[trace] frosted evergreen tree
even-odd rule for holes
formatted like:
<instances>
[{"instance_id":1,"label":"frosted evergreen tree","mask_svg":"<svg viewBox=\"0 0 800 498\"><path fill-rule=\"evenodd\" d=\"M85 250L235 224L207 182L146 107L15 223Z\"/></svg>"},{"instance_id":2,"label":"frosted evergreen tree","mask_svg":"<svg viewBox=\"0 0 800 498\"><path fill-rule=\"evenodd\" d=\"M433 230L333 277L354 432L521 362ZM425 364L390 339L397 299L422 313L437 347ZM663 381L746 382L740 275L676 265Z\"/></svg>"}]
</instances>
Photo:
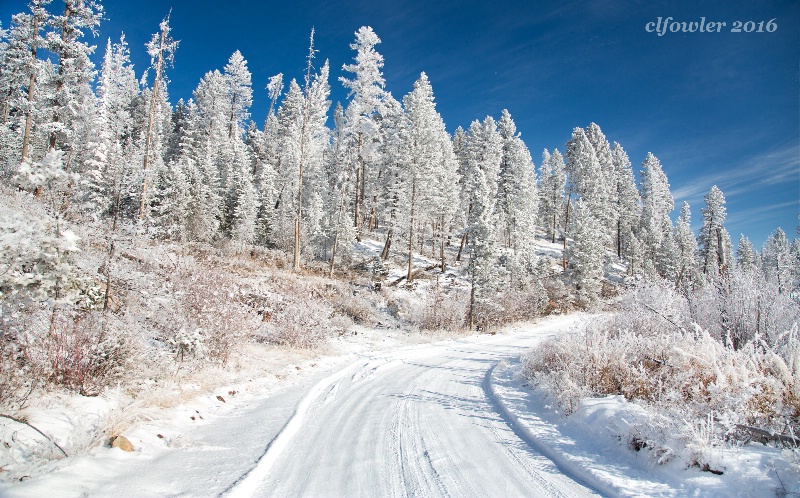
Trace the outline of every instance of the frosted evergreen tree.
<instances>
[{"instance_id":1,"label":"frosted evergreen tree","mask_svg":"<svg viewBox=\"0 0 800 498\"><path fill-rule=\"evenodd\" d=\"M797 292L798 288L800 288L800 239L794 238L790 246L790 249L792 281L793 281L792 288L793 292Z\"/></svg>"},{"instance_id":2,"label":"frosted evergreen tree","mask_svg":"<svg viewBox=\"0 0 800 498\"><path fill-rule=\"evenodd\" d=\"M218 152L217 160L220 182L220 196L223 201L221 227L225 235L239 243L252 243L255 239L256 217L259 204L254 185L250 150L243 141L245 125L249 116L249 109L252 102L251 74L241 53L237 51L231 55L222 73L214 72L210 81L209 96L212 100L209 107L209 117L215 144L212 150Z\"/></svg>"},{"instance_id":3,"label":"frosted evergreen tree","mask_svg":"<svg viewBox=\"0 0 800 498\"><path fill-rule=\"evenodd\" d=\"M225 217L227 221L226 225L231 239L236 242L250 244L254 242L256 233L256 218L258 211L258 197L252 181L251 165L248 151L243 142L235 137L231 137L233 151L232 164L233 168L228 180L226 211Z\"/></svg>"},{"instance_id":4,"label":"frosted evergreen tree","mask_svg":"<svg viewBox=\"0 0 800 498\"><path fill-rule=\"evenodd\" d=\"M228 127L228 138L232 139L234 135L243 133L245 125L250 116L249 109L252 103L252 91L251 74L247 66L247 62L238 50L231 55L224 69L223 73L226 83L228 95L228 100L230 104Z\"/></svg>"},{"instance_id":5,"label":"frosted evergreen tree","mask_svg":"<svg viewBox=\"0 0 800 498\"><path fill-rule=\"evenodd\" d=\"M502 141L502 152L498 196L498 206L501 213L502 234L503 244L511 252L507 258L507 266L511 276L512 283L522 283L522 277L534 272L536 261L534 245L538 212L538 197L534 165L529 151L517 132L515 123L507 110L503 110L501 118L498 123L498 128Z\"/></svg>"},{"instance_id":6,"label":"frosted evergreen tree","mask_svg":"<svg viewBox=\"0 0 800 498\"><path fill-rule=\"evenodd\" d=\"M347 136L345 128L344 110L338 102L333 114L335 127L332 133L332 143L327 162L328 192L328 235L331 240L331 255L328 274L332 277L338 256L341 260L347 261L350 259L352 243L356 239L355 228L347 213L347 201L351 196L351 191L354 186L350 179L352 171L348 164Z\"/></svg>"},{"instance_id":7,"label":"frosted evergreen tree","mask_svg":"<svg viewBox=\"0 0 800 498\"><path fill-rule=\"evenodd\" d=\"M619 144L615 142L611 150L614 169L615 191L614 197L617 203L615 208L616 220L616 227L611 228L616 231L616 251L619 258L626 258L630 261L635 245L639 243L634 234L639 223L640 209L640 197L636 186L631 163L627 154Z\"/></svg>"},{"instance_id":8,"label":"frosted evergreen tree","mask_svg":"<svg viewBox=\"0 0 800 498\"><path fill-rule=\"evenodd\" d=\"M744 271L751 271L758 268L755 250L750 240L743 234L741 234L737 246L736 258L737 266Z\"/></svg>"},{"instance_id":9,"label":"frosted evergreen tree","mask_svg":"<svg viewBox=\"0 0 800 498\"><path fill-rule=\"evenodd\" d=\"M483 122L475 121L470 126L462 152L466 160L463 166L463 191L461 195L467 202L467 237L470 257L469 270L471 289L468 322L470 328L486 326L489 316L497 310L496 296L500 277L497 266L498 253L497 238L498 217L496 210L496 204L500 166L502 159L502 139L493 118L487 117Z\"/></svg>"},{"instance_id":10,"label":"frosted evergreen tree","mask_svg":"<svg viewBox=\"0 0 800 498\"><path fill-rule=\"evenodd\" d=\"M382 104L380 125L381 135L381 144L380 151L382 178L382 186L384 203L382 207L385 214L384 225L386 229L386 238L381 254L383 260L388 259L394 239L400 234L410 233L406 207L410 202L410 193L408 188L411 180L412 166L410 154L411 141L409 136L410 130L410 123L409 118L402 106L394 97L387 93Z\"/></svg>"},{"instance_id":11,"label":"frosted evergreen tree","mask_svg":"<svg viewBox=\"0 0 800 498\"><path fill-rule=\"evenodd\" d=\"M378 192L366 192L367 177L373 174L370 170L376 161L375 155L377 142L379 136L375 118L384 96L385 81L381 69L384 63L383 58L374 48L381 41L371 27L363 26L355 33L357 41L349 46L356 51L355 63L344 65L343 70L353 74L353 80L340 76L340 80L349 93L350 102L345 110L345 126L348 138L349 160L354 170L353 213L354 224L358 240L360 240L364 215L362 211L365 198L372 199Z\"/></svg>"},{"instance_id":12,"label":"frosted evergreen tree","mask_svg":"<svg viewBox=\"0 0 800 498\"><path fill-rule=\"evenodd\" d=\"M330 103L327 99L330 91L328 81L329 67L326 61L318 74L311 74L311 58L309 57L304 89L293 79L278 114L279 166L276 176L276 199L271 227L271 239L277 246L294 252L294 268L300 268L300 256L304 246L302 241L314 238L322 240L323 199L321 194L325 184L323 160L328 145L329 131L325 124Z\"/></svg>"},{"instance_id":13,"label":"frosted evergreen tree","mask_svg":"<svg viewBox=\"0 0 800 498\"><path fill-rule=\"evenodd\" d=\"M604 218L603 214L607 196L604 190L605 184L602 174L601 167L593 147L586 134L582 128L574 128L571 140L567 143L566 160L568 176L567 203L564 225L565 229L564 248L566 252L568 229L570 225L570 212L573 194L577 195L588 205L588 209ZM601 233L601 244L606 245L610 240L608 233ZM566 258L563 264L566 268Z\"/></svg>"},{"instance_id":14,"label":"frosted evergreen tree","mask_svg":"<svg viewBox=\"0 0 800 498\"><path fill-rule=\"evenodd\" d=\"M604 225L611 234L616 228L619 215L618 210L619 201L617 188L616 169L610 144L599 126L593 122L585 130L586 136L593 148L599 168L597 175L597 184L593 190L593 195L599 197L593 203L599 210L594 214Z\"/></svg>"},{"instance_id":15,"label":"frosted evergreen tree","mask_svg":"<svg viewBox=\"0 0 800 498\"><path fill-rule=\"evenodd\" d=\"M296 80L292 80L277 115L278 125L278 156L275 187L276 196L270 223L270 243L286 251L291 251L294 245L294 227L295 215L297 208L296 203L297 181L299 173L300 153L300 128L302 124L304 101L302 90Z\"/></svg>"},{"instance_id":16,"label":"frosted evergreen tree","mask_svg":"<svg viewBox=\"0 0 800 498\"><path fill-rule=\"evenodd\" d=\"M726 217L725 199L721 190L715 184L704 197L705 206L702 210L703 222L698 238L698 243L700 247L700 257L703 274L710 278L714 278L727 269L731 262L732 250L729 234L723 225Z\"/></svg>"},{"instance_id":17,"label":"frosted evergreen tree","mask_svg":"<svg viewBox=\"0 0 800 498\"><path fill-rule=\"evenodd\" d=\"M276 104L283 91L283 74L280 73L270 78L267 88L270 99L270 103L262 134L262 140L255 155L253 172L256 187L259 197L259 212L257 216L256 241L265 245L269 239L274 208L277 198L277 176L280 166L280 156L279 152L280 142L280 129L276 111Z\"/></svg>"},{"instance_id":18,"label":"frosted evergreen tree","mask_svg":"<svg viewBox=\"0 0 800 498\"><path fill-rule=\"evenodd\" d=\"M642 207L639 228L639 239L643 245L645 272L651 274L657 272L664 275L672 271L664 267L666 260L664 253L669 248L673 230L670 214L674 207L674 200L669 189L669 184L660 162L652 153L648 153L642 165L640 191Z\"/></svg>"},{"instance_id":19,"label":"frosted evergreen tree","mask_svg":"<svg viewBox=\"0 0 800 498\"><path fill-rule=\"evenodd\" d=\"M186 220L188 239L209 242L218 236L221 221L223 221L224 185L220 177L220 155L224 148L227 130L224 83L221 74L217 71L206 73L193 93L194 99L189 101L187 105L188 122L186 134L180 146L179 161L189 183L190 197L189 213Z\"/></svg>"},{"instance_id":20,"label":"frosted evergreen tree","mask_svg":"<svg viewBox=\"0 0 800 498\"><path fill-rule=\"evenodd\" d=\"M671 281L676 281L680 273L680 259L681 253L675 237L675 227L670 223L665 225L665 230L663 238L659 247L657 248L655 265L658 273L661 277Z\"/></svg>"},{"instance_id":21,"label":"frosted evergreen tree","mask_svg":"<svg viewBox=\"0 0 800 498\"><path fill-rule=\"evenodd\" d=\"M495 240L496 217L494 213L495 200L491 194L492 172L480 167L472 167L467 173L465 181L471 194L471 208L469 212L469 223L468 227L470 258L468 270L471 284L470 299L468 314L468 324L471 329L475 329L476 325L483 327L486 321L486 316L492 312L497 305L494 301L496 295L498 280L497 267L497 250Z\"/></svg>"},{"instance_id":22,"label":"frosted evergreen tree","mask_svg":"<svg viewBox=\"0 0 800 498\"><path fill-rule=\"evenodd\" d=\"M438 233L441 263L444 268L444 235L455 211L457 192L451 187L456 183L457 165L450 138L445 129L444 122L435 108L433 90L426 75L423 72L414 85L414 89L403 99L409 122L409 167L408 176L410 195L410 206L408 230L408 262L407 281L412 279L412 258L414 233L421 221L428 220Z\"/></svg>"},{"instance_id":23,"label":"frosted evergreen tree","mask_svg":"<svg viewBox=\"0 0 800 498\"><path fill-rule=\"evenodd\" d=\"M540 185L539 189L540 197L539 205L540 209L539 219L544 227L546 236L554 243L557 237L562 236L565 216L565 208L566 166L562 155L556 148L551 155L546 148L542 156L542 162L540 168Z\"/></svg>"},{"instance_id":24,"label":"frosted evergreen tree","mask_svg":"<svg viewBox=\"0 0 800 498\"><path fill-rule=\"evenodd\" d=\"M698 280L697 261L697 245L694 233L691 227L691 215L689 203L684 202L681 208L681 213L676 223L675 230L675 240L677 248L676 282L681 285L690 286Z\"/></svg>"},{"instance_id":25,"label":"frosted evergreen tree","mask_svg":"<svg viewBox=\"0 0 800 498\"><path fill-rule=\"evenodd\" d=\"M329 77L329 64L326 60L318 73L314 75L308 74L308 83L305 90L306 108L305 138L302 151L304 164L303 177L304 188L300 195L303 201L302 214L297 212L302 224L301 237L309 242L308 248L321 255L324 242L324 236L322 223L324 214L324 193L327 186L325 171L325 158L330 142L330 131L326 125L328 112L331 103L328 99L330 94ZM298 256L302 247L296 241L296 249Z\"/></svg>"},{"instance_id":26,"label":"frosted evergreen tree","mask_svg":"<svg viewBox=\"0 0 800 498\"><path fill-rule=\"evenodd\" d=\"M88 160L84 179L89 189L86 200L88 209L95 215L111 215L113 220L111 227L115 227L121 213L123 199L131 195L131 175L130 164L135 161L133 144L134 136L132 109L140 90L129 56L129 50L123 34L118 43L112 44L109 38L101 68L97 92L98 112L95 136L90 139L90 149L94 152Z\"/></svg>"},{"instance_id":27,"label":"frosted evergreen tree","mask_svg":"<svg viewBox=\"0 0 800 498\"><path fill-rule=\"evenodd\" d=\"M604 228L601 222L593 215L588 203L581 199L574 203L574 207L570 231L573 241L568 252L569 262L575 282L578 301L587 306L599 299L602 288L604 251L602 233Z\"/></svg>"},{"instance_id":28,"label":"frosted evergreen tree","mask_svg":"<svg viewBox=\"0 0 800 498\"><path fill-rule=\"evenodd\" d=\"M189 182L181 162L166 164L159 160L154 170L151 191L151 197L148 203L150 224L149 229L150 235L161 239L183 241L188 238L187 233L186 221L189 217L191 204Z\"/></svg>"},{"instance_id":29,"label":"frosted evergreen tree","mask_svg":"<svg viewBox=\"0 0 800 498\"><path fill-rule=\"evenodd\" d=\"M41 32L50 24L51 16L46 8L51 0L31 0L28 5L28 11L13 15L8 37L8 45L4 53L0 75L0 81L4 90L3 120L3 158L16 158L22 163L30 156L35 129L45 119L43 115L45 107L41 89L41 76L46 74L47 64L37 56L40 49L46 48L47 42ZM44 149L35 155L41 158ZM21 141L21 150L16 148Z\"/></svg>"},{"instance_id":30,"label":"frosted evergreen tree","mask_svg":"<svg viewBox=\"0 0 800 498\"><path fill-rule=\"evenodd\" d=\"M164 74L166 67L172 65L174 61L174 54L179 42L172 39L169 23L170 16L168 14L160 24L160 31L152 36L151 40L146 45L147 51L151 59L150 69L154 70L155 74L152 86L149 93L149 101L148 116L144 142L141 197L139 213L141 221L147 216L147 193L149 181L149 170L151 165L156 162L161 161L162 135L159 128L164 122L163 118L169 107L166 94L167 80ZM146 73L142 81L146 81Z\"/></svg>"},{"instance_id":31,"label":"frosted evergreen tree","mask_svg":"<svg viewBox=\"0 0 800 498\"><path fill-rule=\"evenodd\" d=\"M764 244L761 253L763 271L769 281L774 283L780 294L791 292L793 285L793 261L788 240L782 229L778 228L770 236Z\"/></svg>"},{"instance_id":32,"label":"frosted evergreen tree","mask_svg":"<svg viewBox=\"0 0 800 498\"><path fill-rule=\"evenodd\" d=\"M75 150L85 139L89 124L86 120L91 120L93 116L88 114L93 107L93 94L90 85L95 76L94 66L89 57L96 48L81 40L88 33L97 34L97 28L103 15L103 7L97 0L64 0L65 8L62 15L53 16L50 22L59 33L52 32L48 37L48 50L58 56L58 68L50 82L53 86L52 100L49 104L52 117L45 126L49 134L49 148L53 149L57 145L66 150Z\"/></svg>"},{"instance_id":33,"label":"frosted evergreen tree","mask_svg":"<svg viewBox=\"0 0 800 498\"><path fill-rule=\"evenodd\" d=\"M459 202L455 217L455 222L459 227L463 227L460 240L459 249L455 260L460 262L463 251L468 240L468 219L471 200L469 191L466 187L466 174L469 169L469 161L467 147L468 139L466 131L460 126L455 131L452 138L452 144L454 153L458 164L457 171L458 180L457 185L459 193Z\"/></svg>"}]
</instances>

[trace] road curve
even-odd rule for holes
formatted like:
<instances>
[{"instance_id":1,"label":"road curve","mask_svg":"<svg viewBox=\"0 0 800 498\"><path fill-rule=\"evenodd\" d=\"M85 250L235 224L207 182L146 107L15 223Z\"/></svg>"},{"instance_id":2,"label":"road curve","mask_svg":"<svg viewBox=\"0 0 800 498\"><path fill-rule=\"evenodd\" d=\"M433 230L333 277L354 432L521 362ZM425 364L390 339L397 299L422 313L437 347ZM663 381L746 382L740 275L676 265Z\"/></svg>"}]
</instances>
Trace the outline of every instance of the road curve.
<instances>
[{"instance_id":1,"label":"road curve","mask_svg":"<svg viewBox=\"0 0 800 498\"><path fill-rule=\"evenodd\" d=\"M487 372L500 360L518 354L577 319L548 320L508 334L474 337L423 346L366 358L317 383L300 402L293 416L257 463L223 494L230 496L339 496L358 497L395 496L587 496L595 493L558 469L554 463L537 452L521 439L500 413L487 385Z\"/></svg>"}]
</instances>

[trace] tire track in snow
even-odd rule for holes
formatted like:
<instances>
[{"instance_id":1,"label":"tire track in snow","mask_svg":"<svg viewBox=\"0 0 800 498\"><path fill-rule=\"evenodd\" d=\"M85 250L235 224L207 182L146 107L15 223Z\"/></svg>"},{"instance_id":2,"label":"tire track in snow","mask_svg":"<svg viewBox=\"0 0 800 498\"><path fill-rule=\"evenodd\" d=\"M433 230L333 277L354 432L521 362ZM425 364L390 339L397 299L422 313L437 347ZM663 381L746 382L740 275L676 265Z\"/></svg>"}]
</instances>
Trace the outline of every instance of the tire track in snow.
<instances>
[{"instance_id":1,"label":"tire track in snow","mask_svg":"<svg viewBox=\"0 0 800 498\"><path fill-rule=\"evenodd\" d=\"M557 466L538 452L516 431L491 392L489 384L493 365L533 344L554 327L541 326L516 336L475 337L402 350L362 360L320 381L302 399L290 420L253 467L226 490L225 496L486 496L490 495L571 496L591 493L586 487L559 472Z\"/></svg>"},{"instance_id":2,"label":"tire track in snow","mask_svg":"<svg viewBox=\"0 0 800 498\"><path fill-rule=\"evenodd\" d=\"M301 428L305 418L314 401L327 389L346 375L351 368L349 367L335 373L316 384L301 401L294 413L282 430L268 445L263 455L256 463L254 467L236 481L220 495L233 498L238 497L249 497L255 495L258 488L279 456L285 451L289 443Z\"/></svg>"}]
</instances>

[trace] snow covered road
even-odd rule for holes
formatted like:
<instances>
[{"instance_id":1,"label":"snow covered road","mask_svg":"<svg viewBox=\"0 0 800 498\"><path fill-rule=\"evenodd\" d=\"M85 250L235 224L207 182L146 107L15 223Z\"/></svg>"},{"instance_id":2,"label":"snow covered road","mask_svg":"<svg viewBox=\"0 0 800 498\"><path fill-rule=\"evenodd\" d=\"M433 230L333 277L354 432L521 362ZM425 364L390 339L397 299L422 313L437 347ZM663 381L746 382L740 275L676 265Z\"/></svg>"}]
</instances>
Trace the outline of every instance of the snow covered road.
<instances>
[{"instance_id":1,"label":"snow covered road","mask_svg":"<svg viewBox=\"0 0 800 498\"><path fill-rule=\"evenodd\" d=\"M202 420L194 409L171 422L167 419L143 424L127 433L139 448L132 454L105 447L93 449L90 454L54 462L49 473L0 490L0 494L15 497L44 496L328 496L332 497L433 496L584 496L594 494L576 477L536 451L503 410L490 385L492 368L504 359L517 356L547 336L569 328L579 317L571 316L547 320L493 336L484 335L396 349L364 355L360 359L265 398L236 407L229 404L215 415L209 405ZM186 425L190 414L193 426Z\"/></svg>"},{"instance_id":2,"label":"snow covered road","mask_svg":"<svg viewBox=\"0 0 800 498\"><path fill-rule=\"evenodd\" d=\"M491 367L505 357L517 355L557 329L567 326L568 322L558 320L509 335L475 337L402 350L368 358L319 382L301 402L294 416L255 467L225 493L231 496L589 496L591 491L560 471L553 462L537 453L517 435L500 413L487 385Z\"/></svg>"}]
</instances>

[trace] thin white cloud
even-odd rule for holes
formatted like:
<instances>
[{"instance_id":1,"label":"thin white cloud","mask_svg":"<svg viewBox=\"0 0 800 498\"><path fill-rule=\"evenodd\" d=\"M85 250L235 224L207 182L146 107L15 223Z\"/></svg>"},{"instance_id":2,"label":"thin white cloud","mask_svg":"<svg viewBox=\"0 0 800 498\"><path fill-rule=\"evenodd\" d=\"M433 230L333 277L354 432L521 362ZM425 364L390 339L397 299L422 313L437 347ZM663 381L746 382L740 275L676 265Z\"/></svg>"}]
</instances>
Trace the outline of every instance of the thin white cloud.
<instances>
[{"instance_id":1,"label":"thin white cloud","mask_svg":"<svg viewBox=\"0 0 800 498\"><path fill-rule=\"evenodd\" d=\"M717 185L727 197L731 197L751 192L755 189L767 186L784 184L790 182L797 184L800 179L800 146L792 144L769 152L742 160L739 164L723 171L718 171L702 176L693 177L691 181L673 188L673 195L677 201L685 200L692 203L702 199L712 185Z\"/></svg>"}]
</instances>

